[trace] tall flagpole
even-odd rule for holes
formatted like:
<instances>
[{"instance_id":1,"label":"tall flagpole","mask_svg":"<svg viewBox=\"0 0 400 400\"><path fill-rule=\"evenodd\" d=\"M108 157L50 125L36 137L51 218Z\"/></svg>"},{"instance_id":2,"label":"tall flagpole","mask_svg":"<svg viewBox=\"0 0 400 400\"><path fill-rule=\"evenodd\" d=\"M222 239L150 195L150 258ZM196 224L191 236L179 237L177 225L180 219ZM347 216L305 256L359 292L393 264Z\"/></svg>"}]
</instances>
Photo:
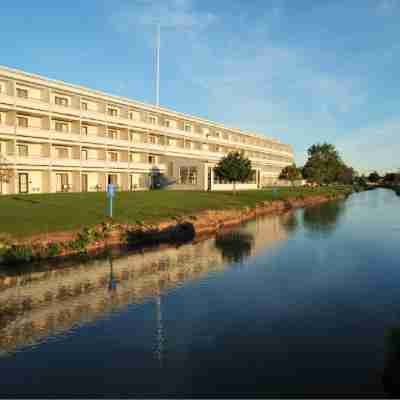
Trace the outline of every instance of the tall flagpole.
<instances>
[{"instance_id":1,"label":"tall flagpole","mask_svg":"<svg viewBox=\"0 0 400 400\"><path fill-rule=\"evenodd\" d=\"M159 107L159 98L160 92L159 94L160 88L160 39L160 24L158 24L157 27L157 33L156 52L156 106Z\"/></svg>"}]
</instances>

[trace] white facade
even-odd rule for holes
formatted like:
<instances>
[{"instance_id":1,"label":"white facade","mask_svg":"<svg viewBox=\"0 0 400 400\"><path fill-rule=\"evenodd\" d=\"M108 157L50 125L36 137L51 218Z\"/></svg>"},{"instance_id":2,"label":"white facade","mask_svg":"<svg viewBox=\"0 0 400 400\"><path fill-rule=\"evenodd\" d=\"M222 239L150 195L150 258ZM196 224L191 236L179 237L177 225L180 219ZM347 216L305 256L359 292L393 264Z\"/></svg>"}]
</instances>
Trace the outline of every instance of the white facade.
<instances>
[{"instance_id":1,"label":"white facade","mask_svg":"<svg viewBox=\"0 0 400 400\"><path fill-rule=\"evenodd\" d=\"M274 182L283 167L293 162L293 152L291 147L276 140L230 128L206 120L104 93L7 68L0 66L0 170L12 171L12 177L0 182L0 194L78 191L104 191L109 183L116 183L121 190L142 190L157 182L168 189L189 190L228 190L232 185L215 180L213 168L221 157L233 150L242 151L252 161L254 176L251 182L239 185L237 189L254 189Z\"/></svg>"}]
</instances>

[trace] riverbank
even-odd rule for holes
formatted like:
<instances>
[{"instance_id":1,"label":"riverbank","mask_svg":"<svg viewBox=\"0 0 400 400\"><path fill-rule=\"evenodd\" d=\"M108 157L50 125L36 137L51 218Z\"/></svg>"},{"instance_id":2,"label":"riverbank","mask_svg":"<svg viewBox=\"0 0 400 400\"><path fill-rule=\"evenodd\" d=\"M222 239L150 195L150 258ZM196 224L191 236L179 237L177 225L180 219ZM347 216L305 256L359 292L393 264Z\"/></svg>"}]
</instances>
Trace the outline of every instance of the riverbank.
<instances>
[{"instance_id":1,"label":"riverbank","mask_svg":"<svg viewBox=\"0 0 400 400\"><path fill-rule=\"evenodd\" d=\"M395 192L399 197L400 195L400 185L396 185L384 184L386 185L382 185L379 187L390 189L394 191L395 191Z\"/></svg>"},{"instance_id":2,"label":"riverbank","mask_svg":"<svg viewBox=\"0 0 400 400\"><path fill-rule=\"evenodd\" d=\"M176 243L185 242L202 235L215 233L224 228L234 226L260 215L285 212L291 209L313 205L334 199L343 198L352 192L351 187L340 186L313 189L299 188L285 188L277 191L267 190L241 192L235 197L231 193L177 192L149 192L145 195L141 193L119 193L117 197L131 196L135 203L126 204L127 210L122 208L123 202L117 206L116 218L112 220L104 220L99 223L74 229L42 232L44 223L35 225L37 233L29 235L12 235L4 229L7 225L2 225L3 238L0 243L0 262L4 264L16 264L52 258L70 257L78 254L95 252L115 244L126 244L130 246L140 246L164 243ZM34 196L13 196L23 199L25 205L27 201L34 213L30 219L37 218L44 212L38 204L41 198ZM61 214L72 220L76 220L71 209L66 205ZM26 232L23 226L19 225L16 217L12 232ZM143 197L150 201L143 210L136 206ZM130 222L134 211L144 219ZM162 200L170 199L174 197L173 208L169 202L162 204ZM88 221L93 216L89 216L80 222ZM204 204L199 204L199 198L204 200ZM2 203L1 212L6 212ZM80 216L85 210L80 207ZM175 208L175 215L170 215ZM178 201L182 202L179 209ZM91 213L88 208L85 213Z\"/></svg>"}]
</instances>

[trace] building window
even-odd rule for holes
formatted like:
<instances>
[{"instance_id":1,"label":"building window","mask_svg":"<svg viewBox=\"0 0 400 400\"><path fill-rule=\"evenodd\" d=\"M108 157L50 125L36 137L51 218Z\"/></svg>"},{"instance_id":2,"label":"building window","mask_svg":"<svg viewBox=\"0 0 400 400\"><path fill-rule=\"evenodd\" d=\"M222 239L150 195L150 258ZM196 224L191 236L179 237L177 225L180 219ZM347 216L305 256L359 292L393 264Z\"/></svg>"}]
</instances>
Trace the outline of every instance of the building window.
<instances>
[{"instance_id":1,"label":"building window","mask_svg":"<svg viewBox=\"0 0 400 400\"><path fill-rule=\"evenodd\" d=\"M184 130L187 132L191 132L192 128L193 127L189 124L185 124L184 126Z\"/></svg>"},{"instance_id":2,"label":"building window","mask_svg":"<svg viewBox=\"0 0 400 400\"><path fill-rule=\"evenodd\" d=\"M110 129L107 131L107 135L109 138L114 140L117 139L118 132L116 131L118 130Z\"/></svg>"},{"instance_id":3,"label":"building window","mask_svg":"<svg viewBox=\"0 0 400 400\"><path fill-rule=\"evenodd\" d=\"M187 149L191 149L192 147L192 142L187 140L186 142L185 140L185 148Z\"/></svg>"},{"instance_id":4,"label":"building window","mask_svg":"<svg viewBox=\"0 0 400 400\"><path fill-rule=\"evenodd\" d=\"M155 125L157 122L157 118L154 116L148 116L148 122L151 124Z\"/></svg>"},{"instance_id":5,"label":"building window","mask_svg":"<svg viewBox=\"0 0 400 400\"><path fill-rule=\"evenodd\" d=\"M59 132L67 132L68 130L68 124L64 122L55 121L55 130Z\"/></svg>"},{"instance_id":6,"label":"building window","mask_svg":"<svg viewBox=\"0 0 400 400\"><path fill-rule=\"evenodd\" d=\"M116 108L112 108L110 106L107 110L108 115L113 117L117 117L118 115L118 110Z\"/></svg>"},{"instance_id":7,"label":"building window","mask_svg":"<svg viewBox=\"0 0 400 400\"><path fill-rule=\"evenodd\" d=\"M157 143L156 136L152 135L149 135L149 143L154 144L156 144Z\"/></svg>"},{"instance_id":8,"label":"building window","mask_svg":"<svg viewBox=\"0 0 400 400\"><path fill-rule=\"evenodd\" d=\"M28 157L29 153L28 149L28 145L20 144L17 145L18 153L19 157Z\"/></svg>"},{"instance_id":9,"label":"building window","mask_svg":"<svg viewBox=\"0 0 400 400\"><path fill-rule=\"evenodd\" d=\"M86 149L82 149L81 152L81 159L84 160L88 160L88 150Z\"/></svg>"},{"instance_id":10,"label":"building window","mask_svg":"<svg viewBox=\"0 0 400 400\"><path fill-rule=\"evenodd\" d=\"M181 184L196 185L197 183L197 168L195 167L180 167L179 172L179 183Z\"/></svg>"},{"instance_id":11,"label":"building window","mask_svg":"<svg viewBox=\"0 0 400 400\"><path fill-rule=\"evenodd\" d=\"M55 104L57 105L64 106L68 106L68 99L64 97L56 96L55 97Z\"/></svg>"},{"instance_id":12,"label":"building window","mask_svg":"<svg viewBox=\"0 0 400 400\"><path fill-rule=\"evenodd\" d=\"M20 127L27 128L28 126L28 118L26 117L17 117L18 127Z\"/></svg>"},{"instance_id":13,"label":"building window","mask_svg":"<svg viewBox=\"0 0 400 400\"><path fill-rule=\"evenodd\" d=\"M156 156L152 155L149 155L148 158L148 163L151 164L156 164Z\"/></svg>"},{"instance_id":14,"label":"building window","mask_svg":"<svg viewBox=\"0 0 400 400\"><path fill-rule=\"evenodd\" d=\"M130 120L134 120L134 116L133 112L129 112L129 118Z\"/></svg>"},{"instance_id":15,"label":"building window","mask_svg":"<svg viewBox=\"0 0 400 400\"><path fill-rule=\"evenodd\" d=\"M164 120L163 124L164 126L165 127L170 128L171 126L171 122L168 120Z\"/></svg>"},{"instance_id":16,"label":"building window","mask_svg":"<svg viewBox=\"0 0 400 400\"><path fill-rule=\"evenodd\" d=\"M83 111L87 111L88 109L88 103L86 102L81 102L81 108Z\"/></svg>"},{"instance_id":17,"label":"building window","mask_svg":"<svg viewBox=\"0 0 400 400\"><path fill-rule=\"evenodd\" d=\"M17 93L17 97L24 98L28 98L28 90L26 89L18 88L16 89Z\"/></svg>"},{"instance_id":18,"label":"building window","mask_svg":"<svg viewBox=\"0 0 400 400\"><path fill-rule=\"evenodd\" d=\"M168 175L171 177L173 177L174 165L174 163L173 162L169 162L168 165Z\"/></svg>"},{"instance_id":19,"label":"building window","mask_svg":"<svg viewBox=\"0 0 400 400\"><path fill-rule=\"evenodd\" d=\"M69 157L69 153L68 148L61 147L57 147L56 150L56 157L59 159L68 159Z\"/></svg>"},{"instance_id":20,"label":"building window","mask_svg":"<svg viewBox=\"0 0 400 400\"><path fill-rule=\"evenodd\" d=\"M118 153L116 152L108 152L109 160L114 162L118 161Z\"/></svg>"},{"instance_id":21,"label":"building window","mask_svg":"<svg viewBox=\"0 0 400 400\"><path fill-rule=\"evenodd\" d=\"M81 126L81 131L82 135L87 136L88 134L88 126Z\"/></svg>"}]
</instances>

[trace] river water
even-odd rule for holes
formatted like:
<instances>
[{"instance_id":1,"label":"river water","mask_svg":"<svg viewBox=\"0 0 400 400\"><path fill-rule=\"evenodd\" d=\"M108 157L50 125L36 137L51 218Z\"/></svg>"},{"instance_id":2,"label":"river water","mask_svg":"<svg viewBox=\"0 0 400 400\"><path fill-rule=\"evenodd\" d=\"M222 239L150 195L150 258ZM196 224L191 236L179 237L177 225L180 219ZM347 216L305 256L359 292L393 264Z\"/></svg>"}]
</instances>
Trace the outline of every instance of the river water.
<instances>
[{"instance_id":1,"label":"river water","mask_svg":"<svg viewBox=\"0 0 400 400\"><path fill-rule=\"evenodd\" d=\"M56 397L147 397L244 397L338 395L384 396L395 389L383 377L399 367L398 350L388 347L387 334L400 325L400 198L388 190L380 189L352 195L345 201L333 202L283 215L258 218L233 231L205 240L179 246L118 255L110 259L87 260L77 265L63 265L33 268L29 271L7 270L1 272L0 289L0 396Z\"/></svg>"}]
</instances>

